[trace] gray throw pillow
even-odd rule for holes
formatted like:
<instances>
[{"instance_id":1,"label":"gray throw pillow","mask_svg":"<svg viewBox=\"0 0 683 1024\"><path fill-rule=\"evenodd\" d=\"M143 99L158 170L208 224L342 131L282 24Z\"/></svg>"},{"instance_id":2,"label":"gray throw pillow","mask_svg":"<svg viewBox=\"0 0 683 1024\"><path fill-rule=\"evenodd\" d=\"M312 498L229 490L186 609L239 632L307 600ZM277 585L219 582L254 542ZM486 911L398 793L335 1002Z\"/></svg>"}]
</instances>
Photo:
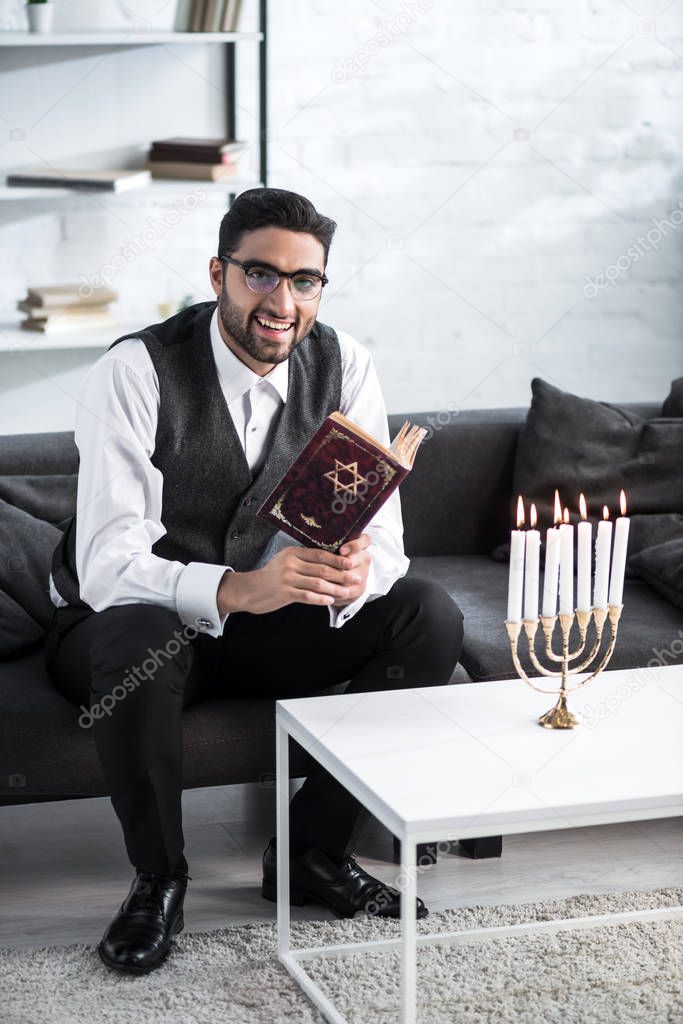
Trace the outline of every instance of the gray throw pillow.
<instances>
[{"instance_id":1,"label":"gray throw pillow","mask_svg":"<svg viewBox=\"0 0 683 1024\"><path fill-rule=\"evenodd\" d=\"M666 417L683 417L683 376L672 382L670 392L665 401L662 408L662 415Z\"/></svg>"},{"instance_id":2,"label":"gray throw pillow","mask_svg":"<svg viewBox=\"0 0 683 1024\"><path fill-rule=\"evenodd\" d=\"M672 418L647 419L607 403L585 399L562 391L537 377L532 382L532 401L526 423L520 434L514 468L514 491L524 495L528 502L535 500L543 527L552 525L552 506L555 488L559 486L561 499L573 512L577 512L578 494L583 491L589 503L589 513L597 522L605 505L610 506L613 516L617 513L619 491L623 487L627 493L630 514L683 513L683 420Z\"/></svg>"},{"instance_id":3,"label":"gray throw pillow","mask_svg":"<svg viewBox=\"0 0 683 1024\"><path fill-rule=\"evenodd\" d=\"M661 593L664 597L678 608L683 609L683 536L646 549L629 559L631 566L638 575Z\"/></svg>"},{"instance_id":4,"label":"gray throw pillow","mask_svg":"<svg viewBox=\"0 0 683 1024\"><path fill-rule=\"evenodd\" d=\"M595 525L601 517L603 504L609 506L613 519L618 513L618 500L621 487L626 492L633 533L629 546L630 551L636 551L637 535L667 530L667 518L673 513L683 513L683 418L667 417L648 419L608 403L584 399L561 390L536 377L532 382L532 401L525 425L520 432L513 474L513 496L510 509L510 523L515 513L517 495L522 493L528 510L532 500L536 505L542 534L552 524L554 492L559 487L561 500L569 508L572 523L578 523L578 496L583 491L588 502L588 517ZM491 554L495 560L508 560L508 545L501 545ZM657 516L659 521L643 525L636 520Z\"/></svg>"},{"instance_id":5,"label":"gray throw pillow","mask_svg":"<svg viewBox=\"0 0 683 1024\"><path fill-rule=\"evenodd\" d=\"M49 626L54 608L49 593L49 577L52 554L62 535L55 526L0 500L0 589L25 611L45 632Z\"/></svg>"}]
</instances>

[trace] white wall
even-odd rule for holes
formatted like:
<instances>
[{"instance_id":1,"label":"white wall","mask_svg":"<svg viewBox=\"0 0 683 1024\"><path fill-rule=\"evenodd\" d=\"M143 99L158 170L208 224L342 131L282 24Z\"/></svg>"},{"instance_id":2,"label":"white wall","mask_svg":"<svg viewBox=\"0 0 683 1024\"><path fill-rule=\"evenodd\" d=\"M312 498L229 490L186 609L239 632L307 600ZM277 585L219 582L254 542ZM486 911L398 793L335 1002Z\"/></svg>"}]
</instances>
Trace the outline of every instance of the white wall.
<instances>
[{"instance_id":1,"label":"white wall","mask_svg":"<svg viewBox=\"0 0 683 1024\"><path fill-rule=\"evenodd\" d=\"M664 399L670 380L683 372L680 330L683 301L682 149L683 123L683 5L675 4L662 14L647 0L634 7L605 0L569 4L555 0L408 0L393 2L270 0L270 184L302 191L339 224L320 319L357 336L374 353L390 412L528 404L530 379L537 374L569 390L610 401ZM222 71L220 50L201 45L132 49L105 55L99 50L1 51L0 167L78 158L96 165L141 161L148 139L165 135L220 133L222 125ZM55 204L0 204L0 317L6 321L26 285L89 276L109 264L125 243L156 222L155 244L115 275L120 317L142 323L154 318L158 301L210 297L205 278L222 210L220 196L201 202L169 231L163 227L169 207L132 194L95 203L82 197ZM0 433L71 428L79 381L97 352L0 354ZM173 6L137 0L97 4L99 27L92 22L94 3L57 0L59 28L170 26ZM256 128L255 48L242 44L239 134L254 141ZM0 4L0 26L23 19L20 3ZM599 289L586 285L618 260L615 283ZM244 0L249 27L255 4ZM669 220L657 232L652 219Z\"/></svg>"}]
</instances>

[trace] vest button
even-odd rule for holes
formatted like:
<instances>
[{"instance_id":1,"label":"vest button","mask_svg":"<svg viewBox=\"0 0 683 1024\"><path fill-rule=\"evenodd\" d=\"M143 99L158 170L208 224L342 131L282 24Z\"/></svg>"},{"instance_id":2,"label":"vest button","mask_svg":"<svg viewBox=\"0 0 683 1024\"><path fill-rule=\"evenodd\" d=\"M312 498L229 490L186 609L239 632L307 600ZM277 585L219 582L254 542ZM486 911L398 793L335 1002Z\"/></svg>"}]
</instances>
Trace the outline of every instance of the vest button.
<instances>
[{"instance_id":1,"label":"vest button","mask_svg":"<svg viewBox=\"0 0 683 1024\"><path fill-rule=\"evenodd\" d=\"M231 538L233 539L237 539L241 535L241 531L239 530L233 530L231 533Z\"/></svg>"},{"instance_id":2,"label":"vest button","mask_svg":"<svg viewBox=\"0 0 683 1024\"><path fill-rule=\"evenodd\" d=\"M252 497L248 497L243 501L244 506L249 506L255 499Z\"/></svg>"}]
</instances>

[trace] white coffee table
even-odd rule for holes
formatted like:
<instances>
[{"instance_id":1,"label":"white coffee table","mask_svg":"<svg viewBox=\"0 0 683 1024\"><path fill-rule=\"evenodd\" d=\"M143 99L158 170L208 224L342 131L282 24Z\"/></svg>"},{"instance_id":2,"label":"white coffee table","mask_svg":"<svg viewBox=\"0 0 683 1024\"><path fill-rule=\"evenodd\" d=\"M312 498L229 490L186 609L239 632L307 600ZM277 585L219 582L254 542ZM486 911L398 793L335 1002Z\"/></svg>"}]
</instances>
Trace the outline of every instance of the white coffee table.
<instances>
[{"instance_id":1,"label":"white coffee table","mask_svg":"<svg viewBox=\"0 0 683 1024\"><path fill-rule=\"evenodd\" d=\"M330 1023L347 1023L303 968L306 959L401 948L401 1022L414 1024L416 1011L416 944L477 941L516 934L683 916L683 907L619 913L431 935L416 935L416 844L669 817L683 815L683 666L605 672L569 698L570 708L582 717L583 724L571 731L547 730L535 721L555 700L515 680L277 701L277 764L278 958ZM401 937L384 941L292 950L290 946L288 735L294 738L401 840L401 871L395 884L402 892Z\"/></svg>"}]
</instances>

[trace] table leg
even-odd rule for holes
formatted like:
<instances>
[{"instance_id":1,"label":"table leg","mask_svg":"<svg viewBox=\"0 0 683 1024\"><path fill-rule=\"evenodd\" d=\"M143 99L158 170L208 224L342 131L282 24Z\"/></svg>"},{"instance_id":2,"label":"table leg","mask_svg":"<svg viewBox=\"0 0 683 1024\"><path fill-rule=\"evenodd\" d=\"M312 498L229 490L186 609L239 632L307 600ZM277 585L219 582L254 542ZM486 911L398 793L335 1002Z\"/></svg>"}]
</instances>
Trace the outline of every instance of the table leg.
<instances>
[{"instance_id":1,"label":"table leg","mask_svg":"<svg viewBox=\"0 0 683 1024\"><path fill-rule=\"evenodd\" d=\"M278 950L279 954L287 953L290 948L290 926L289 833L289 734L279 721L276 721L276 818L277 872L277 916Z\"/></svg>"},{"instance_id":2,"label":"table leg","mask_svg":"<svg viewBox=\"0 0 683 1024\"><path fill-rule=\"evenodd\" d=\"M416 1018L416 848L415 842L403 836L401 843L401 871L398 887L401 894L401 936L402 940L401 967L401 1024L415 1024Z\"/></svg>"}]
</instances>

